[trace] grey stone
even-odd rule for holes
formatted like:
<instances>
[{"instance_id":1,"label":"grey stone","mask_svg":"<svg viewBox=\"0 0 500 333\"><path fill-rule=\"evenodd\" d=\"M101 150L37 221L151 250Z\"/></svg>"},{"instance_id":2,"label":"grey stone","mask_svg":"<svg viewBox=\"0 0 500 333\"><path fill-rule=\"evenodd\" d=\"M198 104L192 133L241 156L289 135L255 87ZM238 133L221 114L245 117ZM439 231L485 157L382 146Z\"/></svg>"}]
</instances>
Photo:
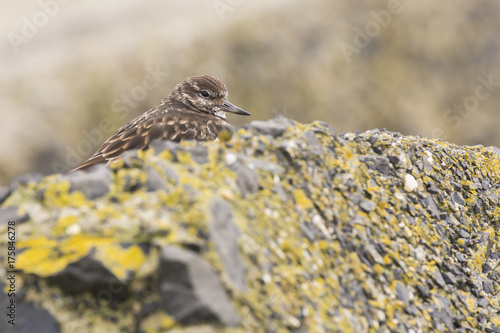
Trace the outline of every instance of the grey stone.
<instances>
[{"instance_id":1,"label":"grey stone","mask_svg":"<svg viewBox=\"0 0 500 333\"><path fill-rule=\"evenodd\" d=\"M423 205L429 213L431 218L436 218L436 220L439 216L439 210L435 202L435 201L431 195L427 195L422 199L422 203Z\"/></svg>"},{"instance_id":2,"label":"grey stone","mask_svg":"<svg viewBox=\"0 0 500 333\"><path fill-rule=\"evenodd\" d=\"M493 241L489 233L481 231L478 233L480 236L478 243L479 244L486 247L486 249L485 256L488 257L490 256L492 247L493 245Z\"/></svg>"},{"instance_id":3,"label":"grey stone","mask_svg":"<svg viewBox=\"0 0 500 333\"><path fill-rule=\"evenodd\" d=\"M212 201L210 208L211 218L208 226L210 234L215 244L216 249L231 280L240 290L246 290L247 288L245 279L246 275L246 271L239 250L238 241L239 231L236 225L234 224L232 208L227 202L219 198Z\"/></svg>"},{"instance_id":4,"label":"grey stone","mask_svg":"<svg viewBox=\"0 0 500 333\"><path fill-rule=\"evenodd\" d=\"M452 195L452 200L456 203L463 206L465 205L465 202L461 194L457 192L454 192Z\"/></svg>"},{"instance_id":5,"label":"grey stone","mask_svg":"<svg viewBox=\"0 0 500 333\"><path fill-rule=\"evenodd\" d=\"M279 195L280 199L282 202L286 202L289 198L286 192L281 184L277 184L273 187L273 191Z\"/></svg>"},{"instance_id":6,"label":"grey stone","mask_svg":"<svg viewBox=\"0 0 500 333\"><path fill-rule=\"evenodd\" d=\"M121 281L98 260L94 258L94 249L88 255L76 261L69 264L61 271L52 276L48 277L47 281L52 285L56 286L69 295L76 295L86 292L90 292L99 299L106 299L110 301L113 299L119 299L123 297L125 290L124 283Z\"/></svg>"},{"instance_id":7,"label":"grey stone","mask_svg":"<svg viewBox=\"0 0 500 333\"><path fill-rule=\"evenodd\" d=\"M396 284L396 294L397 298L405 303L405 307L408 308L410 307L409 293L407 287L403 284L401 282L397 281Z\"/></svg>"},{"instance_id":8,"label":"grey stone","mask_svg":"<svg viewBox=\"0 0 500 333\"><path fill-rule=\"evenodd\" d=\"M430 297L431 294L429 289L427 285L422 284L418 284L417 286L417 290L418 290L422 298L425 300Z\"/></svg>"},{"instance_id":9,"label":"grey stone","mask_svg":"<svg viewBox=\"0 0 500 333\"><path fill-rule=\"evenodd\" d=\"M160 295L165 311L179 322L185 323L215 321L227 326L236 326L241 322L238 314L232 305L221 284L218 277L202 257L192 252L173 246L166 246L161 251L158 278Z\"/></svg>"},{"instance_id":10,"label":"grey stone","mask_svg":"<svg viewBox=\"0 0 500 333\"><path fill-rule=\"evenodd\" d=\"M373 170L377 171L386 177L389 173L390 165L390 160L385 156L375 156L371 155L369 156L358 156L358 160L363 163L367 165L367 167Z\"/></svg>"},{"instance_id":11,"label":"grey stone","mask_svg":"<svg viewBox=\"0 0 500 333\"><path fill-rule=\"evenodd\" d=\"M465 230L463 229L459 229L458 233L460 236L460 237L464 238L468 238L466 239L470 238L470 234Z\"/></svg>"},{"instance_id":12,"label":"grey stone","mask_svg":"<svg viewBox=\"0 0 500 333\"><path fill-rule=\"evenodd\" d=\"M0 204L2 204L9 196L11 192L9 187L5 186L0 186Z\"/></svg>"},{"instance_id":13,"label":"grey stone","mask_svg":"<svg viewBox=\"0 0 500 333\"><path fill-rule=\"evenodd\" d=\"M428 192L431 194L438 194L439 192L439 190L437 186L435 185L430 185L428 188Z\"/></svg>"},{"instance_id":14,"label":"grey stone","mask_svg":"<svg viewBox=\"0 0 500 333\"><path fill-rule=\"evenodd\" d=\"M483 297L481 298L479 298L477 302L478 306L483 308L483 309L488 307L489 306L489 302L487 298Z\"/></svg>"},{"instance_id":15,"label":"grey stone","mask_svg":"<svg viewBox=\"0 0 500 333\"><path fill-rule=\"evenodd\" d=\"M81 192L90 200L103 196L109 191L111 184L111 171L108 166L102 164L98 164L88 169L88 172L73 172L62 177L71 183L70 192L77 191Z\"/></svg>"},{"instance_id":16,"label":"grey stone","mask_svg":"<svg viewBox=\"0 0 500 333\"><path fill-rule=\"evenodd\" d=\"M237 178L236 182L243 198L245 198L247 194L257 192L259 188L258 176L255 171L251 169L242 162L237 161L230 165L230 168L234 170L237 174Z\"/></svg>"},{"instance_id":17,"label":"grey stone","mask_svg":"<svg viewBox=\"0 0 500 333\"><path fill-rule=\"evenodd\" d=\"M324 155L323 146L319 140L316 136L316 134L311 130L309 130L304 133L304 138L308 146L310 152L315 155Z\"/></svg>"},{"instance_id":18,"label":"grey stone","mask_svg":"<svg viewBox=\"0 0 500 333\"><path fill-rule=\"evenodd\" d=\"M155 191L160 189L165 190L167 189L167 181L172 180L176 185L178 182L178 176L173 169L164 164L161 160L154 166L150 165L146 168L146 172L147 178L146 187L148 191ZM167 177L168 179L164 178Z\"/></svg>"},{"instance_id":19,"label":"grey stone","mask_svg":"<svg viewBox=\"0 0 500 333\"><path fill-rule=\"evenodd\" d=\"M10 187L11 191L13 191L18 188L17 187L21 185L24 186L30 183L34 183L36 184L40 182L43 178L43 175L39 173L31 173L29 174L25 174L15 177L12 181Z\"/></svg>"},{"instance_id":20,"label":"grey stone","mask_svg":"<svg viewBox=\"0 0 500 333\"><path fill-rule=\"evenodd\" d=\"M143 164L143 162L138 156L138 149L133 149L125 151L121 156L120 154L120 158L123 162L123 165L128 168L139 167Z\"/></svg>"},{"instance_id":21,"label":"grey stone","mask_svg":"<svg viewBox=\"0 0 500 333\"><path fill-rule=\"evenodd\" d=\"M24 303L17 298L16 303L15 326L7 322L11 319L8 314L8 309L6 309L7 305L11 298L7 298L7 295L2 291L0 294L0 303L7 313L0 322L0 332L7 333L31 333L35 332L44 333L60 333L61 331L59 325L53 316L46 310L38 305L30 302L28 303ZM4 284L0 282L1 289L4 290ZM16 294L20 294L17 291Z\"/></svg>"},{"instance_id":22,"label":"grey stone","mask_svg":"<svg viewBox=\"0 0 500 333\"><path fill-rule=\"evenodd\" d=\"M447 284L456 285L456 278L454 274L450 272L445 272L447 273L442 274L442 276L444 280Z\"/></svg>"},{"instance_id":23,"label":"grey stone","mask_svg":"<svg viewBox=\"0 0 500 333\"><path fill-rule=\"evenodd\" d=\"M249 126L251 129L255 129L256 131L265 135L270 135L274 137L277 137L282 135L286 130L286 126L272 119L271 120L265 121L255 120L251 122L250 122Z\"/></svg>"},{"instance_id":24,"label":"grey stone","mask_svg":"<svg viewBox=\"0 0 500 333\"><path fill-rule=\"evenodd\" d=\"M287 127L296 126L297 122L294 120L286 117L282 115L277 115L271 119L271 121L281 124ZM323 122L322 122L318 122L322 125L327 124Z\"/></svg>"},{"instance_id":25,"label":"grey stone","mask_svg":"<svg viewBox=\"0 0 500 333\"><path fill-rule=\"evenodd\" d=\"M208 162L208 151L206 146L200 145L196 145L198 146L187 149L194 161L198 164L204 164Z\"/></svg>"},{"instance_id":26,"label":"grey stone","mask_svg":"<svg viewBox=\"0 0 500 333\"><path fill-rule=\"evenodd\" d=\"M147 178L146 187L147 191L165 190L167 189L166 182L165 180L155 168L151 166L146 167L146 172Z\"/></svg>"},{"instance_id":27,"label":"grey stone","mask_svg":"<svg viewBox=\"0 0 500 333\"><path fill-rule=\"evenodd\" d=\"M317 229L316 228L312 223L308 222L304 222L300 223L300 229L301 229L304 236L312 243L316 240L316 233Z\"/></svg>"},{"instance_id":28,"label":"grey stone","mask_svg":"<svg viewBox=\"0 0 500 333\"><path fill-rule=\"evenodd\" d=\"M395 166L397 166L400 161L398 157L396 156L388 155L390 156L387 156L389 161Z\"/></svg>"},{"instance_id":29,"label":"grey stone","mask_svg":"<svg viewBox=\"0 0 500 333\"><path fill-rule=\"evenodd\" d=\"M266 171L270 172L274 174L283 174L285 173L285 169L281 166L277 164L259 159L252 158L244 155L242 154L236 154L239 160L243 161L247 163L247 165L252 165L257 169Z\"/></svg>"},{"instance_id":30,"label":"grey stone","mask_svg":"<svg viewBox=\"0 0 500 333\"><path fill-rule=\"evenodd\" d=\"M380 135L376 134L375 134L371 136L366 140L373 146L375 146L375 144L378 140L380 137Z\"/></svg>"},{"instance_id":31,"label":"grey stone","mask_svg":"<svg viewBox=\"0 0 500 333\"><path fill-rule=\"evenodd\" d=\"M153 147L154 155L158 155L159 154L165 150L174 151L178 148L179 144L168 140L153 140L150 145L151 149Z\"/></svg>"},{"instance_id":32,"label":"grey stone","mask_svg":"<svg viewBox=\"0 0 500 333\"><path fill-rule=\"evenodd\" d=\"M438 285L442 288L444 288L446 284L446 283L443 277L438 268L435 268L434 273L434 279Z\"/></svg>"},{"instance_id":33,"label":"grey stone","mask_svg":"<svg viewBox=\"0 0 500 333\"><path fill-rule=\"evenodd\" d=\"M499 148L495 146L489 146L491 147L486 147L486 150L490 151L498 155L500 155L500 148Z\"/></svg>"},{"instance_id":34,"label":"grey stone","mask_svg":"<svg viewBox=\"0 0 500 333\"><path fill-rule=\"evenodd\" d=\"M439 295L435 295L435 296L438 300L440 304L440 309L441 310L432 312L431 315L436 322L445 324L450 331L453 331L454 327L453 322L453 314L451 310L451 304L450 300L444 297Z\"/></svg>"},{"instance_id":35,"label":"grey stone","mask_svg":"<svg viewBox=\"0 0 500 333\"><path fill-rule=\"evenodd\" d=\"M364 250L366 253L368 258L371 262L372 264L377 263L381 265L384 265L384 261L383 257L377 250L373 244L368 243L364 245Z\"/></svg>"},{"instance_id":36,"label":"grey stone","mask_svg":"<svg viewBox=\"0 0 500 333\"><path fill-rule=\"evenodd\" d=\"M314 124L313 131L316 133L322 133L326 134L330 136L336 136L336 130L326 122L322 121L317 121L312 124ZM294 126L293 122L290 122L286 125L289 126Z\"/></svg>"},{"instance_id":37,"label":"grey stone","mask_svg":"<svg viewBox=\"0 0 500 333\"><path fill-rule=\"evenodd\" d=\"M0 208L0 225L4 225L8 223L10 221L14 221L17 223L21 223L25 222L29 220L29 216L27 212L20 214L18 210L18 207L15 206L12 206L8 207Z\"/></svg>"},{"instance_id":38,"label":"grey stone","mask_svg":"<svg viewBox=\"0 0 500 333\"><path fill-rule=\"evenodd\" d=\"M495 294L495 289L491 280L485 278L482 282L483 289L486 293L493 294L491 295Z\"/></svg>"},{"instance_id":39,"label":"grey stone","mask_svg":"<svg viewBox=\"0 0 500 333\"><path fill-rule=\"evenodd\" d=\"M362 200L359 205L362 210L366 212L368 212L373 211L376 207L376 206L375 202L368 200Z\"/></svg>"}]
</instances>

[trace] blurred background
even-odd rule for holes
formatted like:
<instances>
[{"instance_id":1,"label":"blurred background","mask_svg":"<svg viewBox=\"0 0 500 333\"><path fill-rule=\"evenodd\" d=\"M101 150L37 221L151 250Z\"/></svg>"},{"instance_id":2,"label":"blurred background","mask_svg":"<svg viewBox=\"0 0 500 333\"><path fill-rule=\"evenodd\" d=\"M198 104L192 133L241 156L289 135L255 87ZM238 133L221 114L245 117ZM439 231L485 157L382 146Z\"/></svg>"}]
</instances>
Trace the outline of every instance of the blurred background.
<instances>
[{"instance_id":1,"label":"blurred background","mask_svg":"<svg viewBox=\"0 0 500 333\"><path fill-rule=\"evenodd\" d=\"M229 101L253 113L251 117L228 116L235 126L251 120L268 119L279 114L304 122L319 120L327 121L339 132L384 128L406 134L440 138L463 145L500 145L499 116L500 107L500 38L499 1L432 0L410 1L274 0L202 0L185 1L165 0L98 0L3 1L0 13L0 185L8 184L14 176L29 172L53 173L67 171L92 155L102 142L121 126L158 103L179 81L191 75L210 74L223 80L229 88Z\"/></svg>"}]
</instances>

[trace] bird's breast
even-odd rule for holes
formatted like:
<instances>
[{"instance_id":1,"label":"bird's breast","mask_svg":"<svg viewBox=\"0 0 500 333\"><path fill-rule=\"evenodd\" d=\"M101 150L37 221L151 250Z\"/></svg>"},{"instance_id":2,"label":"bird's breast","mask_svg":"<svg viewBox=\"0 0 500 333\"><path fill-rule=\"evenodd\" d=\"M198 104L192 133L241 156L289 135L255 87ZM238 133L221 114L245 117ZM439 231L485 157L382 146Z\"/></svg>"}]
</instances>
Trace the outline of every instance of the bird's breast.
<instances>
[{"instance_id":1,"label":"bird's breast","mask_svg":"<svg viewBox=\"0 0 500 333\"><path fill-rule=\"evenodd\" d=\"M204 126L199 127L202 129L202 130L200 134L203 138L199 141L209 141L214 140L218 137L219 133L224 127L228 125L227 122L219 118L220 119L210 119L206 120Z\"/></svg>"}]
</instances>

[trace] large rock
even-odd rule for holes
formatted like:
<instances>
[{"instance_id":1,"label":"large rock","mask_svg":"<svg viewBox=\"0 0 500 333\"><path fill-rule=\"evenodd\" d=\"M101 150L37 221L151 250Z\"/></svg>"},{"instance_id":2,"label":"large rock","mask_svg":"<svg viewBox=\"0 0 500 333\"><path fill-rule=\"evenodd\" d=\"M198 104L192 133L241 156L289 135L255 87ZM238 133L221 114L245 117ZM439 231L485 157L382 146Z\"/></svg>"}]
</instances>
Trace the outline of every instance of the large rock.
<instances>
[{"instance_id":1,"label":"large rock","mask_svg":"<svg viewBox=\"0 0 500 333\"><path fill-rule=\"evenodd\" d=\"M54 175L29 183L19 182L0 206L5 217L15 222L15 262L18 310L31 309L41 324L50 322L51 331L105 331L112 332L215 330L224 326L236 326L235 331L286 331L401 332L470 331L499 332L500 327L499 303L500 155L483 147L464 147L437 140L406 136L382 130L338 135L325 123L300 124L281 117L267 122L253 123L218 142L169 144L155 143L155 151L131 152L121 162L69 177ZM28 331L33 323L21 320L16 329ZM7 222L1 221L3 245L7 242ZM5 263L7 253L2 251L0 258ZM1 270L0 277L4 282L7 272Z\"/></svg>"},{"instance_id":2,"label":"large rock","mask_svg":"<svg viewBox=\"0 0 500 333\"><path fill-rule=\"evenodd\" d=\"M159 285L158 289L166 312L171 315L177 320L184 323L197 322L217 322L229 326L235 326L241 323L237 313L227 296L217 276L206 262L198 255L192 252L171 246L166 246L161 252L158 275Z\"/></svg>"}]
</instances>

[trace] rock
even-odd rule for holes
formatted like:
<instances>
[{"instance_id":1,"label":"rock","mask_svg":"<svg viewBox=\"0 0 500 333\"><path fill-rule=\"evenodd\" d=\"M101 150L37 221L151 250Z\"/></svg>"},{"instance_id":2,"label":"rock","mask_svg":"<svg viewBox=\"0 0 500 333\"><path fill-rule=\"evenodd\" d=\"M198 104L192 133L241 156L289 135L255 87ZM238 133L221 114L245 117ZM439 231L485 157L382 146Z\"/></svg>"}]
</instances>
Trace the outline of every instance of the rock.
<instances>
[{"instance_id":1,"label":"rock","mask_svg":"<svg viewBox=\"0 0 500 333\"><path fill-rule=\"evenodd\" d=\"M358 156L358 160L363 163L367 165L370 169L375 170L382 174L383 175L388 175L389 169L389 164L390 162L388 158L384 156Z\"/></svg>"},{"instance_id":2,"label":"rock","mask_svg":"<svg viewBox=\"0 0 500 333\"><path fill-rule=\"evenodd\" d=\"M102 179L91 171L80 173L84 184L95 177L105 183L97 195L92 193L97 187L88 186L87 195L96 199L81 199L64 176L50 176L29 186L18 186L4 203L17 207L30 218L16 230L16 265L20 279L18 305L32 303L38 309L48 309L62 331L73 332L96 325L117 332L140 332L173 330L227 330L226 326L240 325L236 330L255 331L337 331L340 323L348 323L346 331L376 331L414 332L497 330L494 298L500 287L498 240L495 233L498 217L498 156L481 147L468 147L380 130L336 135L332 128L320 122L303 124L277 117L262 127L286 126L285 132L265 135L255 128L234 132L231 138L198 144L157 142L154 152L134 153L112 167L112 177ZM0 207L0 212L19 213L17 208ZM7 263L7 251L0 251L0 260ZM6 279L6 270L0 270L0 282Z\"/></svg>"},{"instance_id":3,"label":"rock","mask_svg":"<svg viewBox=\"0 0 500 333\"><path fill-rule=\"evenodd\" d=\"M363 211L368 212L375 210L376 206L376 204L372 201L366 200L364 200L359 203L360 207Z\"/></svg>"},{"instance_id":4,"label":"rock","mask_svg":"<svg viewBox=\"0 0 500 333\"><path fill-rule=\"evenodd\" d=\"M231 154L235 158L232 163L228 162L228 166L229 165L233 163L238 159L245 162L247 165L252 166L253 169L258 169L267 171L274 174L283 174L286 170L281 166L277 164L262 160L249 157L242 154Z\"/></svg>"},{"instance_id":5,"label":"rock","mask_svg":"<svg viewBox=\"0 0 500 333\"><path fill-rule=\"evenodd\" d=\"M208 162L208 151L206 146L198 145L196 147L192 147L186 150L191 154L191 156L196 163L200 164L204 164Z\"/></svg>"},{"instance_id":6,"label":"rock","mask_svg":"<svg viewBox=\"0 0 500 333\"><path fill-rule=\"evenodd\" d=\"M418 183L412 175L408 174L407 173L404 177L404 190L408 192L412 192L414 190L418 187Z\"/></svg>"},{"instance_id":7,"label":"rock","mask_svg":"<svg viewBox=\"0 0 500 333\"><path fill-rule=\"evenodd\" d=\"M15 317L13 321L14 325L11 324L7 321L12 320L7 314L4 319L0 321L0 332L11 333L30 333L34 332L49 333L61 333L60 326L53 316L46 310L36 304L31 302L27 303L20 303L18 297L8 298L4 293L0 293L0 304L6 307L10 302L11 299L16 300L15 307ZM2 282L0 286L3 290L5 286ZM8 313L9 309L4 311Z\"/></svg>"},{"instance_id":8,"label":"rock","mask_svg":"<svg viewBox=\"0 0 500 333\"><path fill-rule=\"evenodd\" d=\"M311 130L304 132L304 138L308 146L310 152L314 155L320 155L324 154L323 147L322 145L316 136L316 134Z\"/></svg>"},{"instance_id":9,"label":"rock","mask_svg":"<svg viewBox=\"0 0 500 333\"><path fill-rule=\"evenodd\" d=\"M9 206L11 207L0 208L0 225L5 225L10 221L14 221L19 224L25 222L29 220L29 216L27 212L24 212L20 213L19 208L14 206Z\"/></svg>"},{"instance_id":10,"label":"rock","mask_svg":"<svg viewBox=\"0 0 500 333\"><path fill-rule=\"evenodd\" d=\"M400 300L404 302L406 308L409 308L410 306L410 299L409 292L405 285L399 282L396 282L396 288L397 298Z\"/></svg>"},{"instance_id":11,"label":"rock","mask_svg":"<svg viewBox=\"0 0 500 333\"><path fill-rule=\"evenodd\" d=\"M107 165L103 164L97 164L85 172L76 171L64 176L63 179L70 181L70 192L77 191L81 192L89 199L95 199L104 195L109 191L111 184L111 171Z\"/></svg>"},{"instance_id":12,"label":"rock","mask_svg":"<svg viewBox=\"0 0 500 333\"><path fill-rule=\"evenodd\" d=\"M486 149L498 155L500 155L500 148L499 148L495 146L489 146L491 147L487 147Z\"/></svg>"},{"instance_id":13,"label":"rock","mask_svg":"<svg viewBox=\"0 0 500 333\"><path fill-rule=\"evenodd\" d=\"M238 315L228 298L217 276L206 262L197 254L172 246L167 246L161 250L158 277L159 287L158 287L165 311L172 316L179 322L188 323L215 321L227 326L237 326L240 322Z\"/></svg>"},{"instance_id":14,"label":"rock","mask_svg":"<svg viewBox=\"0 0 500 333\"><path fill-rule=\"evenodd\" d=\"M372 244L366 244L364 247L364 249L368 256L368 258L372 263L376 263L382 265L384 264L384 260L383 257Z\"/></svg>"},{"instance_id":15,"label":"rock","mask_svg":"<svg viewBox=\"0 0 500 333\"><path fill-rule=\"evenodd\" d=\"M146 183L146 187L148 191L155 191L160 189L165 190L167 189L167 182L170 181L177 184L179 180L177 175L174 170L163 163L159 162L155 166L149 165L146 169L147 180Z\"/></svg>"},{"instance_id":16,"label":"rock","mask_svg":"<svg viewBox=\"0 0 500 333\"><path fill-rule=\"evenodd\" d=\"M166 150L170 151L174 151L178 148L179 144L171 141L163 140L153 140L150 145L153 150L154 154L154 155L158 155L164 151Z\"/></svg>"},{"instance_id":17,"label":"rock","mask_svg":"<svg viewBox=\"0 0 500 333\"><path fill-rule=\"evenodd\" d=\"M426 195L422 201L423 206L426 208L430 215L430 217L435 219L439 218L439 211L438 207L433 198L431 195Z\"/></svg>"},{"instance_id":18,"label":"rock","mask_svg":"<svg viewBox=\"0 0 500 333\"><path fill-rule=\"evenodd\" d=\"M223 264L230 277L232 282L241 290L246 290L246 270L244 266L243 261L239 253L239 248L238 241L239 231L233 220L233 214L231 206L225 201L219 198L212 201L210 210L211 212L211 219L209 223L209 230Z\"/></svg>"},{"instance_id":19,"label":"rock","mask_svg":"<svg viewBox=\"0 0 500 333\"><path fill-rule=\"evenodd\" d=\"M428 190L430 194L436 194L440 193L440 192L437 186L436 185L432 185L428 187Z\"/></svg>"},{"instance_id":20,"label":"rock","mask_svg":"<svg viewBox=\"0 0 500 333\"><path fill-rule=\"evenodd\" d=\"M123 153L120 157L123 163L123 166L127 168L140 167L143 165L143 160L140 159L138 155L139 150L137 149L132 149Z\"/></svg>"},{"instance_id":21,"label":"rock","mask_svg":"<svg viewBox=\"0 0 500 333\"><path fill-rule=\"evenodd\" d=\"M429 298L431 294L429 288L428 289L427 285L419 284L417 285L417 289L419 292L421 297L425 300Z\"/></svg>"},{"instance_id":22,"label":"rock","mask_svg":"<svg viewBox=\"0 0 500 333\"><path fill-rule=\"evenodd\" d=\"M146 187L148 191L166 190L167 188L165 181L165 180L155 168L151 166L148 166L146 170L147 178Z\"/></svg>"},{"instance_id":23,"label":"rock","mask_svg":"<svg viewBox=\"0 0 500 333\"><path fill-rule=\"evenodd\" d=\"M0 205L7 199L11 192L9 187L5 186L0 186Z\"/></svg>"},{"instance_id":24,"label":"rock","mask_svg":"<svg viewBox=\"0 0 500 333\"><path fill-rule=\"evenodd\" d=\"M478 306L483 308L487 308L489 306L489 302L487 298L483 297L484 298L479 298L478 301Z\"/></svg>"},{"instance_id":25,"label":"rock","mask_svg":"<svg viewBox=\"0 0 500 333\"><path fill-rule=\"evenodd\" d=\"M243 198L247 197L247 194L251 194L257 192L259 188L258 177L256 173L242 162L237 161L230 166L236 172L237 176L237 184Z\"/></svg>"},{"instance_id":26,"label":"rock","mask_svg":"<svg viewBox=\"0 0 500 333\"><path fill-rule=\"evenodd\" d=\"M440 269L435 268L434 271L434 279L437 284L442 288L444 288L446 284L445 280L444 280L443 276L439 270Z\"/></svg>"},{"instance_id":27,"label":"rock","mask_svg":"<svg viewBox=\"0 0 500 333\"><path fill-rule=\"evenodd\" d=\"M463 229L459 229L458 232L459 236L463 238L469 239L471 237L469 233L467 231Z\"/></svg>"},{"instance_id":28,"label":"rock","mask_svg":"<svg viewBox=\"0 0 500 333\"><path fill-rule=\"evenodd\" d=\"M43 175L39 173L32 173L28 174L24 174L14 178L11 183L10 187L11 191L12 191L16 190L21 184L21 186L25 186L30 183L35 184L39 183L43 178Z\"/></svg>"},{"instance_id":29,"label":"rock","mask_svg":"<svg viewBox=\"0 0 500 333\"><path fill-rule=\"evenodd\" d=\"M48 277L47 281L52 285L56 285L66 293L70 295L75 295L90 291L97 299L104 299L110 301L122 297L125 290L124 284L112 273L104 266L102 262L94 257L94 250L91 253L76 261L68 264L63 270L56 274Z\"/></svg>"},{"instance_id":30,"label":"rock","mask_svg":"<svg viewBox=\"0 0 500 333\"><path fill-rule=\"evenodd\" d=\"M484 280L483 278L482 284L484 292L491 294L495 294L495 290L493 284L491 280L485 278Z\"/></svg>"},{"instance_id":31,"label":"rock","mask_svg":"<svg viewBox=\"0 0 500 333\"><path fill-rule=\"evenodd\" d=\"M283 135L283 134L286 130L286 126L278 122L273 120L269 121L262 121L256 120L249 123L248 128L253 129L260 133L264 134L265 135L269 135L273 137L277 137Z\"/></svg>"},{"instance_id":32,"label":"rock","mask_svg":"<svg viewBox=\"0 0 500 333\"><path fill-rule=\"evenodd\" d=\"M304 222L300 224L300 227L305 237L311 242L315 241L316 239L316 232L317 230L312 223L306 222Z\"/></svg>"},{"instance_id":33,"label":"rock","mask_svg":"<svg viewBox=\"0 0 500 333\"><path fill-rule=\"evenodd\" d=\"M456 203L462 206L466 205L465 204L465 202L460 193L456 192L455 191L452 195L452 200Z\"/></svg>"},{"instance_id":34,"label":"rock","mask_svg":"<svg viewBox=\"0 0 500 333\"><path fill-rule=\"evenodd\" d=\"M447 284L450 284L455 285L456 283L457 282L454 274L450 272L445 272L447 273L442 274L442 276L444 280Z\"/></svg>"},{"instance_id":35,"label":"rock","mask_svg":"<svg viewBox=\"0 0 500 333\"><path fill-rule=\"evenodd\" d=\"M434 320L439 323L445 324L448 330L453 331L454 327L452 317L453 319L453 314L450 307L451 307L451 302L447 299L439 295L435 295L438 300L440 304L440 309L441 310L432 312L431 315Z\"/></svg>"}]
</instances>

